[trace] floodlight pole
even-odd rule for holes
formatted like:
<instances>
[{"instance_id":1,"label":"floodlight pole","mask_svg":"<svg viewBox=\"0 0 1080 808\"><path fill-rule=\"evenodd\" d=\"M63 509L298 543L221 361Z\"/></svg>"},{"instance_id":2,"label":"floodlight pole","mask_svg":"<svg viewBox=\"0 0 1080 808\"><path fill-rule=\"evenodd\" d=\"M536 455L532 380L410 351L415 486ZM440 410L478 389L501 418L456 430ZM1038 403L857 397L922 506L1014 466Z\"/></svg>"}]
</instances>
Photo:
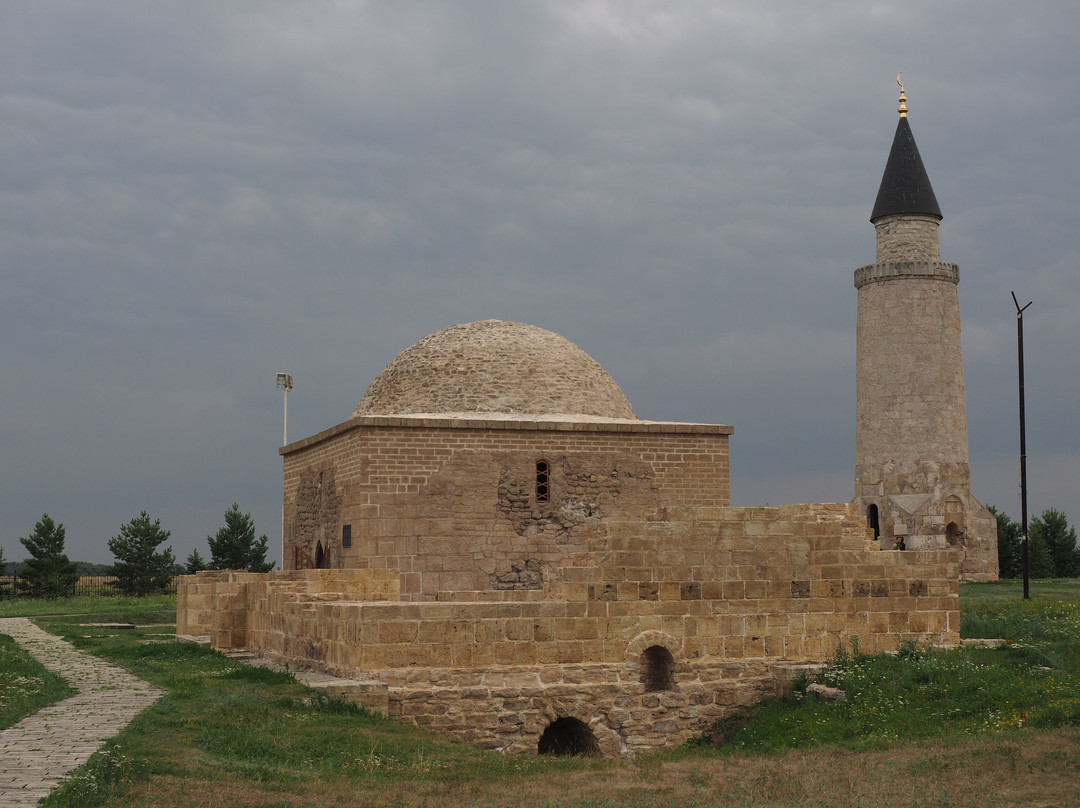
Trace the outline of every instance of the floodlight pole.
<instances>
[{"instance_id":1,"label":"floodlight pole","mask_svg":"<svg viewBox=\"0 0 1080 808\"><path fill-rule=\"evenodd\" d=\"M1027 496L1026 453L1024 372L1023 321L1023 311L1032 304L1032 300L1021 308L1013 291L1012 296L1017 312L1019 392L1020 450L1020 471L1022 543L1023 599L1030 599L1029 584L1029 550Z\"/></svg>"},{"instance_id":2,"label":"floodlight pole","mask_svg":"<svg viewBox=\"0 0 1080 808\"><path fill-rule=\"evenodd\" d=\"M292 389L293 383L291 375L279 372L277 375L277 386L283 389L284 395L284 412L283 435L283 441L282 446L287 445L287 403L288 391Z\"/></svg>"}]
</instances>

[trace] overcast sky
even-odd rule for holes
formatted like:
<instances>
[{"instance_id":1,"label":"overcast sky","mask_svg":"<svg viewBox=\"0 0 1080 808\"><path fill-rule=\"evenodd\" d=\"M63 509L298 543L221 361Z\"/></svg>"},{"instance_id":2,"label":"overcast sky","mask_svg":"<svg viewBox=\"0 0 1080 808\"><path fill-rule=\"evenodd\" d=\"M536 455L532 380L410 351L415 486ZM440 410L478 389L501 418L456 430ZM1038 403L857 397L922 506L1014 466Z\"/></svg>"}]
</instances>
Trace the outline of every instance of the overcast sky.
<instances>
[{"instance_id":1,"label":"overcast sky","mask_svg":"<svg viewBox=\"0 0 1080 808\"><path fill-rule=\"evenodd\" d=\"M162 521L178 559L205 545L233 501L252 513L280 559L282 397L274 373L292 373L288 437L296 440L346 420L372 380L398 353L430 332L461 322L492 318L534 323L576 342L613 374L642 418L732 424L733 505L850 500L854 493L855 269L876 260L870 214L895 129L899 70L907 89L910 122L940 205L942 260L959 263L973 494L1020 517L1015 309L1009 291L1034 302L1025 315L1030 511L1055 506L1080 523L1080 350L1080 103L1080 5L1073 0L686 2L345 2L52 0L3 4L0 20L0 546L12 561L44 511L65 525L72 559L110 562L106 541L143 509Z\"/></svg>"}]
</instances>

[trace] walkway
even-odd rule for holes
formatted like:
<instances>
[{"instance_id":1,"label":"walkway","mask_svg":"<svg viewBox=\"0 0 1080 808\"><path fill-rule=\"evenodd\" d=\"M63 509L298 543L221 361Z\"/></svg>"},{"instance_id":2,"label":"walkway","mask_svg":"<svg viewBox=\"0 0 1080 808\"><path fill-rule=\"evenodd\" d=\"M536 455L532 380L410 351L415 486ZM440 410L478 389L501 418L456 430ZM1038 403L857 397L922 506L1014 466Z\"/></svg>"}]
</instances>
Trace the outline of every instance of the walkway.
<instances>
[{"instance_id":1,"label":"walkway","mask_svg":"<svg viewBox=\"0 0 1080 808\"><path fill-rule=\"evenodd\" d=\"M0 807L15 808L34 806L54 789L69 772L84 763L109 738L117 734L141 711L155 702L163 693L124 669L77 650L69 643L38 628L27 618L1 618L0 633L10 635L37 660L47 668L57 673L79 691L77 695L28 716L11 728L0 731Z\"/></svg>"}]
</instances>

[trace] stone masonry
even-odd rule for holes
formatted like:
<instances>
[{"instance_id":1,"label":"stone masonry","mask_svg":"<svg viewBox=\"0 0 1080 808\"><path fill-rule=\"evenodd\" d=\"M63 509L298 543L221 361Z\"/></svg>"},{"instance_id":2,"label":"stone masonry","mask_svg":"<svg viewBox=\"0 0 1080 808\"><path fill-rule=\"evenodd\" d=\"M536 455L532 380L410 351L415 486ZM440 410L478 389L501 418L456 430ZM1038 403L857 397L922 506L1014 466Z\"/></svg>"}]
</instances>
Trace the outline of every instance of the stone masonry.
<instances>
[{"instance_id":1,"label":"stone masonry","mask_svg":"<svg viewBox=\"0 0 1080 808\"><path fill-rule=\"evenodd\" d=\"M997 578L996 519L971 495L957 265L940 261L939 226L942 216L906 118L906 103L901 97L901 116L871 219L876 233L876 263L856 270L854 279L858 294L855 500L884 549L900 542L912 549L955 547L960 553L960 574L965 581Z\"/></svg>"},{"instance_id":2,"label":"stone masonry","mask_svg":"<svg viewBox=\"0 0 1080 808\"><path fill-rule=\"evenodd\" d=\"M365 683L358 698L374 708L479 745L508 752L535 752L545 731L561 719L581 722L603 756L619 756L688 739L738 707L776 693L800 664L823 661L854 636L867 651L892 650L904 641L954 643L958 641L957 554L953 551L888 552L877 549L854 505L802 505L773 508L670 507L658 520L608 520L591 530L584 549L547 574L543 589L440 592L433 601L401 600L394 571L381 569L287 571L267 574L215 572L179 579L178 633L209 636L218 649L246 648L263 656ZM658 676L654 667L670 658L671 669Z\"/></svg>"},{"instance_id":3,"label":"stone masonry","mask_svg":"<svg viewBox=\"0 0 1080 808\"><path fill-rule=\"evenodd\" d=\"M941 215L906 121L902 116L872 218L878 236L877 264L858 270L856 497L852 503L743 508L730 505L729 425L640 421L616 382L578 346L536 326L490 320L440 330L399 354L370 386L349 420L281 449L284 460L284 571L274 573L208 572L179 579L177 632L351 682L344 690L373 709L508 754L526 752L623 756L688 739L739 708L780 691L798 670L816 667L854 638L866 652L891 651L904 642L951 644L959 641L958 580L997 577L994 519L970 494L956 265L941 263L937 230Z\"/></svg>"},{"instance_id":4,"label":"stone masonry","mask_svg":"<svg viewBox=\"0 0 1080 808\"><path fill-rule=\"evenodd\" d=\"M401 572L403 595L410 599L433 599L440 591L493 589L518 565L534 562L539 574L582 550L589 531L608 518L657 519L665 506L727 504L730 488L727 441L732 428L718 425L664 424L636 421L471 420L424 417L361 416L289 447L285 457L286 565L293 566L297 546L313 561L321 552L327 567L387 567ZM547 498L537 499L537 461L547 463Z\"/></svg>"}]
</instances>

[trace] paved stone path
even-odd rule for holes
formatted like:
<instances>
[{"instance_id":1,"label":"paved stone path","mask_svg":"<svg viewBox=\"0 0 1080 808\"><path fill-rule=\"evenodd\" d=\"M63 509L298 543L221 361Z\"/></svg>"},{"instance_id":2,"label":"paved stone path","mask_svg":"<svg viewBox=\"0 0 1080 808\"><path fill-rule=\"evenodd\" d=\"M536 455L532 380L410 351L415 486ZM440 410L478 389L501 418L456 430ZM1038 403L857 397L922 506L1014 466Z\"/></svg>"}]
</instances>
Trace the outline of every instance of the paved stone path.
<instances>
[{"instance_id":1,"label":"paved stone path","mask_svg":"<svg viewBox=\"0 0 1080 808\"><path fill-rule=\"evenodd\" d=\"M124 669L78 650L69 643L38 628L27 618L2 618L0 622L0 633L11 636L44 666L60 675L78 690L78 694L26 717L13 727L0 731L0 807L11 808L34 806L54 789L68 772L84 763L109 738L117 734L141 711L155 702L163 693Z\"/></svg>"}]
</instances>

